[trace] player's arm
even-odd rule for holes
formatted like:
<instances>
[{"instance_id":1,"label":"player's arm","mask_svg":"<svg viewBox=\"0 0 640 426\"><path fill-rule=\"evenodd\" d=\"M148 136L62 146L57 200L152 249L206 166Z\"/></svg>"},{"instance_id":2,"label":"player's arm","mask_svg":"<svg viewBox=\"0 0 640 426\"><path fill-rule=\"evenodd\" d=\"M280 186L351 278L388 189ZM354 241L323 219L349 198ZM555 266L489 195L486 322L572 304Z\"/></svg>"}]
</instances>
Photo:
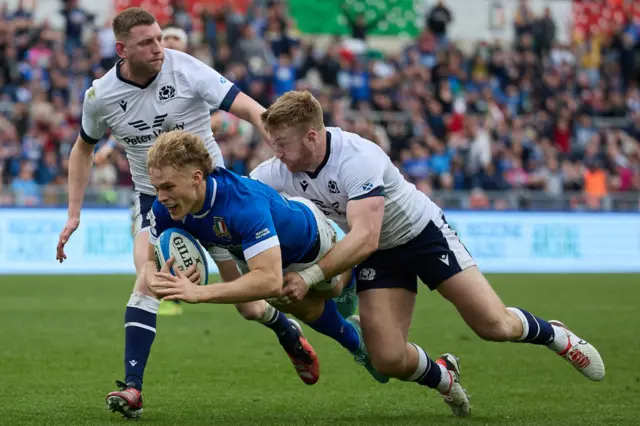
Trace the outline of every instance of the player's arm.
<instances>
[{"instance_id":1,"label":"player's arm","mask_svg":"<svg viewBox=\"0 0 640 426\"><path fill-rule=\"evenodd\" d=\"M220 278L221 276L222 281L227 282L238 279L241 275L235 261L229 251L221 247L212 246L208 248L208 252L218 267Z\"/></svg>"},{"instance_id":2,"label":"player's arm","mask_svg":"<svg viewBox=\"0 0 640 426\"><path fill-rule=\"evenodd\" d=\"M247 260L250 272L233 281L220 283L213 285L199 287L198 302L203 303L218 303L233 304L265 299L279 296L281 292L283 279L282 274L282 262L280 246L276 245L267 249Z\"/></svg>"},{"instance_id":3,"label":"player's arm","mask_svg":"<svg viewBox=\"0 0 640 426\"><path fill-rule=\"evenodd\" d=\"M327 279L331 278L352 268L370 256L378 247L384 213L384 185L383 174L389 160L387 156L377 147L371 143L371 147L366 147L360 155L347 160L341 167L339 178L349 197L346 214L350 230L317 264L300 272L300 277L310 286ZM362 162L368 167L361 167Z\"/></svg>"},{"instance_id":4,"label":"player's arm","mask_svg":"<svg viewBox=\"0 0 640 426\"><path fill-rule=\"evenodd\" d=\"M352 268L370 256L378 247L384 211L384 196L372 196L362 199L352 200L347 203L347 218L350 230L343 239L338 242L316 266L320 269L323 277L333 277Z\"/></svg>"},{"instance_id":5,"label":"player's arm","mask_svg":"<svg viewBox=\"0 0 640 426\"><path fill-rule=\"evenodd\" d=\"M259 104L255 100L241 92L239 92L228 111L237 117L238 117L252 124L260 133L265 140L268 140L268 135L261 120L261 115L266 109Z\"/></svg>"},{"instance_id":6,"label":"player's arm","mask_svg":"<svg viewBox=\"0 0 640 426\"><path fill-rule=\"evenodd\" d=\"M194 58L186 56L191 59L184 58L188 63L186 67L185 72L189 71L190 78L195 78L194 88L197 94L205 100L213 108L229 112L238 117L252 124L261 134L267 140L267 135L261 120L260 116L265 109L253 99L241 92L236 85L229 81L212 68Z\"/></svg>"},{"instance_id":7,"label":"player's arm","mask_svg":"<svg viewBox=\"0 0 640 426\"><path fill-rule=\"evenodd\" d=\"M69 159L68 184L69 198L69 204L68 209L69 217L79 217L84 196L89 179L93 160L93 154L96 143L102 138L106 130L106 124L101 116L100 110L96 93L93 87L86 91L83 106L81 132L74 145L71 151Z\"/></svg>"},{"instance_id":8,"label":"player's arm","mask_svg":"<svg viewBox=\"0 0 640 426\"><path fill-rule=\"evenodd\" d=\"M79 218L84 196L89 179L93 160L93 151L95 146L92 142L86 141L81 134L77 139L70 153L68 171L68 191L69 195L68 204L68 218Z\"/></svg>"},{"instance_id":9,"label":"player's arm","mask_svg":"<svg viewBox=\"0 0 640 426\"><path fill-rule=\"evenodd\" d=\"M101 165L105 163L113 152L117 143L111 136L103 146L98 149L94 156L94 163L97 165Z\"/></svg>"}]
</instances>

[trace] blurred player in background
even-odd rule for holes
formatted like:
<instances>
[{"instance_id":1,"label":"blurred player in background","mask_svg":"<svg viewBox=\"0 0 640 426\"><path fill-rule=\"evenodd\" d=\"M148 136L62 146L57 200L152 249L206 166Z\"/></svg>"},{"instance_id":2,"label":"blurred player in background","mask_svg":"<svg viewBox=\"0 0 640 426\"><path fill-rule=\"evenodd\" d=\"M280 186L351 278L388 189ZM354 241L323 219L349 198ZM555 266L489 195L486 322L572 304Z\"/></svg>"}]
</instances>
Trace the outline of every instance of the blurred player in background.
<instances>
[{"instance_id":1,"label":"blurred player in background","mask_svg":"<svg viewBox=\"0 0 640 426\"><path fill-rule=\"evenodd\" d=\"M91 170L95 145L109 128L113 138L124 146L135 188L135 213L134 262L136 270L136 282L125 311L124 382L116 382L120 390L107 394L108 408L129 417L138 417L142 412L143 403L141 394L144 372L156 332L156 319L160 302L148 287L145 277L145 267L147 263L149 232L149 213L155 197L155 191L149 180L146 154L158 136L173 129L184 129L199 135L205 142L208 151L218 167L224 167L222 156L211 131L210 122L210 108L226 110L253 124L255 128L264 133L260 119L263 108L217 72L189 55L163 47L163 33L154 16L140 8L130 8L119 14L113 21L116 48L120 61L103 77L94 81L92 87L86 91L83 106L81 132L70 154L68 184L69 198L68 219L58 241L56 258L61 263L67 258L64 249L71 235L79 227L81 206ZM234 261L216 262L224 281L232 281L240 276ZM274 325L264 324L278 333L295 334L301 343L302 336L298 330L281 322ZM251 304L236 306L243 316L267 324L272 318L254 316Z\"/></svg>"},{"instance_id":2,"label":"blurred player in background","mask_svg":"<svg viewBox=\"0 0 640 426\"><path fill-rule=\"evenodd\" d=\"M273 316L275 303L282 310L292 314L318 332L334 339L349 351L358 363L364 365L375 379L383 383L389 381L371 368L361 335L358 316L343 319L333 298L339 296L346 284L351 281L351 271L344 272L343 277L317 283L311 288L308 296L290 304L286 298L280 299L283 270L303 270L320 260L336 243L337 235L331 223L313 203L303 198L287 199L268 186L221 168L216 168L202 141L198 136L182 131L173 131L161 135L149 152L148 161L150 177L158 195L150 214L151 232L146 275L152 289L161 297L171 300L184 300L191 303L240 303L270 299L270 304L264 303L268 316ZM245 275L233 281L206 286L199 286L199 276L192 282L181 274L174 276L168 273L155 273L154 244L162 232L170 228L187 229L211 254L215 261L234 259ZM299 357L311 356L307 363L294 363L307 384L313 384L319 379L319 365L314 352L308 347ZM294 340L285 345L295 348L298 336L293 334ZM281 313L277 320L287 324L289 320ZM221 246L229 251L212 250Z\"/></svg>"},{"instance_id":3,"label":"blurred player in background","mask_svg":"<svg viewBox=\"0 0 640 426\"><path fill-rule=\"evenodd\" d=\"M455 415L466 416L471 412L469 398L460 384L458 359L448 353L433 361L418 344L407 341L416 296L418 278L432 290L436 290L454 305L467 324L482 338L489 341L513 341L545 346L562 357L589 379L600 382L605 376L604 362L596 349L557 321L546 321L521 308L506 307L477 267L472 257L447 223L443 211L413 185L407 182L379 146L355 134L324 126L322 107L310 93L292 91L282 96L262 114L262 119L276 153L275 158L262 163L250 175L282 192L312 200L347 233L321 261L306 270L286 273L283 294L293 300L303 297L309 286L356 267L360 317L367 349L374 368L381 373L405 381L411 381L439 390Z\"/></svg>"}]
</instances>

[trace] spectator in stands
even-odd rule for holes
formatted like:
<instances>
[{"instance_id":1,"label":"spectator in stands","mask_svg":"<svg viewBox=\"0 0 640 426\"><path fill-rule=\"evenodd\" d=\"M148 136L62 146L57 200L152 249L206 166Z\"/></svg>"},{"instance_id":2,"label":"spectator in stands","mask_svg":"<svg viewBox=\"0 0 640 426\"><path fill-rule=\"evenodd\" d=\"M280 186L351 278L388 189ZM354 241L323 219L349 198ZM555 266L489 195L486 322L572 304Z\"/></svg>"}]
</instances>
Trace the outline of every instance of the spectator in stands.
<instances>
[{"instance_id":1,"label":"spectator in stands","mask_svg":"<svg viewBox=\"0 0 640 426\"><path fill-rule=\"evenodd\" d=\"M65 5L61 12L61 13L65 19L65 49L67 54L71 54L76 48L82 48L82 34L84 29L94 22L95 16L79 6L78 4L78 0L64 0Z\"/></svg>"},{"instance_id":2,"label":"spectator in stands","mask_svg":"<svg viewBox=\"0 0 640 426\"><path fill-rule=\"evenodd\" d=\"M451 12L444 3L444 0L439 0L432 8L427 15L426 20L426 28L433 33L437 37L440 44L446 44L447 40L447 27L453 20L453 16Z\"/></svg>"},{"instance_id":3,"label":"spectator in stands","mask_svg":"<svg viewBox=\"0 0 640 426\"><path fill-rule=\"evenodd\" d=\"M592 25L570 44L554 36L554 26L550 11L536 17L526 0L517 5L514 43L478 41L470 52L459 48L455 43L437 43L453 19L437 8L448 8L442 1L431 10L421 33L398 55L374 55L364 41L369 30L386 18L385 14L355 18L356 6L342 11L351 18L346 28L360 43L333 37L327 50L300 43L294 20L289 15L284 1L255 1L245 15L236 11L234 2L207 3L199 21L180 5L166 23L181 20L203 31L203 43L191 45L191 53L212 65L266 107L276 95L297 86L319 91L326 123L359 132L383 148L406 175L427 193L444 189L469 191L480 186L472 204L485 207L518 206L517 197L502 197L492 205L484 191L497 188L518 188L555 195L565 192L595 193L598 172L604 172L606 196L590 197L594 206L615 192L640 190L640 74L635 56L640 48L640 21L613 12L607 26ZM56 30L47 21L35 22L31 11L21 1L17 10L0 10L0 162L5 194L15 181L23 188L22 163L30 163L37 183L64 184L69 150L78 133L82 98L91 81L107 72L114 63L112 35L107 22L100 22L92 35L93 16L79 8L77 0L68 0L65 7L63 33ZM241 172L250 170L271 153L229 115L212 124L230 167ZM117 149L109 162L108 172L97 168L102 186L131 184L125 156ZM587 198L576 197L577 207Z\"/></svg>"},{"instance_id":4,"label":"spectator in stands","mask_svg":"<svg viewBox=\"0 0 640 426\"><path fill-rule=\"evenodd\" d=\"M346 3L342 3L343 14L347 21L351 31L351 38L365 42L366 42L368 33L377 27L380 22L386 18L386 15L382 12L378 11L372 20L367 20L366 15L361 12L355 14L350 10Z\"/></svg>"},{"instance_id":5,"label":"spectator in stands","mask_svg":"<svg viewBox=\"0 0 640 426\"><path fill-rule=\"evenodd\" d=\"M533 30L536 52L540 58L548 55L554 42L556 34L556 26L549 7L546 7L544 11L544 15L536 21L533 26Z\"/></svg>"},{"instance_id":6,"label":"spectator in stands","mask_svg":"<svg viewBox=\"0 0 640 426\"><path fill-rule=\"evenodd\" d=\"M41 200L41 194L40 187L37 183L34 177L35 168L32 162L23 159L19 166L19 175L11 182L11 189L15 198L15 204L21 206L33 206L39 204Z\"/></svg>"}]
</instances>

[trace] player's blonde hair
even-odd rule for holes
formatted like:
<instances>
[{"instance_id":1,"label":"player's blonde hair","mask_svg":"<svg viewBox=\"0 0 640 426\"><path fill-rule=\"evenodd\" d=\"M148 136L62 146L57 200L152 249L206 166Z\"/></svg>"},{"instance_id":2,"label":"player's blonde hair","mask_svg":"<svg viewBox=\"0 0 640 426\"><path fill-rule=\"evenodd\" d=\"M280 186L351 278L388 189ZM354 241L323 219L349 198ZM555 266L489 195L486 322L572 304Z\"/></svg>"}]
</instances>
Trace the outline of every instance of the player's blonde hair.
<instances>
[{"instance_id":1,"label":"player's blonde hair","mask_svg":"<svg viewBox=\"0 0 640 426\"><path fill-rule=\"evenodd\" d=\"M128 37L132 28L141 25L151 25L157 22L155 17L150 13L143 9L138 7L133 7L125 10L118 14L113 20L112 27L116 40L121 41Z\"/></svg>"},{"instance_id":2,"label":"player's blonde hair","mask_svg":"<svg viewBox=\"0 0 640 426\"><path fill-rule=\"evenodd\" d=\"M288 127L309 127L317 131L321 131L324 127L323 114L322 108L319 102L312 94L307 91L289 91L280 97L265 111L261 115L261 120L268 133L277 130Z\"/></svg>"},{"instance_id":3,"label":"player's blonde hair","mask_svg":"<svg viewBox=\"0 0 640 426\"><path fill-rule=\"evenodd\" d=\"M206 175L211 174L215 169L213 160L206 147L202 139L198 136L182 130L174 130L160 135L149 151L147 157L148 169L160 169L166 166L170 166L179 171L188 166L194 166L200 170Z\"/></svg>"}]
</instances>

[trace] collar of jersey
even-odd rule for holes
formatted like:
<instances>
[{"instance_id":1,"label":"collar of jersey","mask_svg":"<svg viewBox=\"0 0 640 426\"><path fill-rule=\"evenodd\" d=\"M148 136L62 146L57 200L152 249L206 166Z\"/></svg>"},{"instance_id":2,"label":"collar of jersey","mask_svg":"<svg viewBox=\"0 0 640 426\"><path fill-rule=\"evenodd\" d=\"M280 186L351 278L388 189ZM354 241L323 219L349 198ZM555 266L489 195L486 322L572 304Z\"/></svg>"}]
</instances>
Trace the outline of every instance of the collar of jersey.
<instances>
[{"instance_id":1,"label":"collar of jersey","mask_svg":"<svg viewBox=\"0 0 640 426\"><path fill-rule=\"evenodd\" d=\"M305 172L311 179L315 179L326 165L329 159L330 154L331 150L331 134L327 129L326 134L326 151L323 160L316 170L312 172L307 171Z\"/></svg>"},{"instance_id":2,"label":"collar of jersey","mask_svg":"<svg viewBox=\"0 0 640 426\"><path fill-rule=\"evenodd\" d=\"M217 192L217 182L212 176L208 176L206 184L207 185L206 190L205 198L204 202L203 207L199 212L193 214L193 218L200 219L204 217L212 210L216 196Z\"/></svg>"},{"instance_id":3,"label":"collar of jersey","mask_svg":"<svg viewBox=\"0 0 640 426\"><path fill-rule=\"evenodd\" d=\"M121 66L123 62L123 60L119 60L116 64L116 74L118 79L123 82L141 89L145 89L151 85L156 79L158 77L159 73L157 74L148 81L145 85L141 85L126 78L121 74Z\"/></svg>"}]
</instances>

